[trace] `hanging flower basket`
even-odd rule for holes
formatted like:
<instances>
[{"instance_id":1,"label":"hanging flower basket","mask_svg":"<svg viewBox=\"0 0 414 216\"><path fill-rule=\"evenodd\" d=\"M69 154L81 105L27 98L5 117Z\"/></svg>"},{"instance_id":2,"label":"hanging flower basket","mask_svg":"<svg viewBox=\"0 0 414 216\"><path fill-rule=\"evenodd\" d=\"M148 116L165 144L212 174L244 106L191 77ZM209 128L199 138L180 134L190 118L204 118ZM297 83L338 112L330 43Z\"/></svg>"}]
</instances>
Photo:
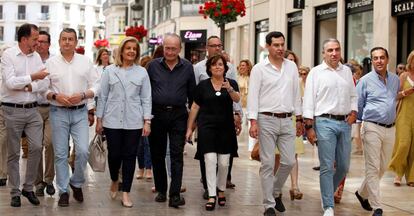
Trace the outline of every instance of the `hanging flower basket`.
<instances>
[{"instance_id":1,"label":"hanging flower basket","mask_svg":"<svg viewBox=\"0 0 414 216\"><path fill-rule=\"evenodd\" d=\"M205 19L209 18L213 20L217 26L221 26L231 22L237 21L238 16L244 17L246 13L246 8L244 0L209 0L199 7L199 14L203 15Z\"/></svg>"},{"instance_id":2,"label":"hanging flower basket","mask_svg":"<svg viewBox=\"0 0 414 216\"><path fill-rule=\"evenodd\" d=\"M103 39L101 40L97 40L94 42L94 46L97 48L95 49L106 48L109 46L109 41L107 39Z\"/></svg>"},{"instance_id":3,"label":"hanging flower basket","mask_svg":"<svg viewBox=\"0 0 414 216\"><path fill-rule=\"evenodd\" d=\"M142 25L138 26L133 26L126 29L125 34L126 36L130 36L134 37L140 42L142 42L142 39L147 36L148 30Z\"/></svg>"}]
</instances>

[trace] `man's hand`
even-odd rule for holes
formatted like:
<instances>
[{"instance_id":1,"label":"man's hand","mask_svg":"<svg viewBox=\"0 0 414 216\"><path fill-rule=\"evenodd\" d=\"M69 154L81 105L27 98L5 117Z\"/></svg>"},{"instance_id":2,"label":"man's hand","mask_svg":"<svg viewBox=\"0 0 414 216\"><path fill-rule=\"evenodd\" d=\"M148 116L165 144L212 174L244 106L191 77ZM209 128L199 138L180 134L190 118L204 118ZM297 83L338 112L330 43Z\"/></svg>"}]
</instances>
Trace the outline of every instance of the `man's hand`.
<instances>
[{"instance_id":1,"label":"man's hand","mask_svg":"<svg viewBox=\"0 0 414 216\"><path fill-rule=\"evenodd\" d=\"M59 93L60 94L56 94L56 101L64 106L69 107L69 106L73 106L73 102L72 104L69 99L70 97L66 95Z\"/></svg>"},{"instance_id":2,"label":"man's hand","mask_svg":"<svg viewBox=\"0 0 414 216\"><path fill-rule=\"evenodd\" d=\"M242 129L242 125L241 116L237 114L235 114L234 117L234 121L236 133L237 136L241 133Z\"/></svg>"},{"instance_id":3,"label":"man's hand","mask_svg":"<svg viewBox=\"0 0 414 216\"><path fill-rule=\"evenodd\" d=\"M83 96L84 93L76 93L72 95L71 95L68 100L73 104L78 104L84 99Z\"/></svg>"},{"instance_id":4,"label":"man's hand","mask_svg":"<svg viewBox=\"0 0 414 216\"><path fill-rule=\"evenodd\" d=\"M357 116L356 112L352 111L348 116L346 120L349 125L351 125L356 122Z\"/></svg>"},{"instance_id":5,"label":"man's hand","mask_svg":"<svg viewBox=\"0 0 414 216\"><path fill-rule=\"evenodd\" d=\"M189 141L193 140L192 139L193 130L191 128L187 128L186 134L185 139L186 137L186 142Z\"/></svg>"},{"instance_id":6,"label":"man's hand","mask_svg":"<svg viewBox=\"0 0 414 216\"><path fill-rule=\"evenodd\" d=\"M258 137L258 132L259 130L256 120L250 120L251 122L251 126L249 130L249 133L250 137L257 139Z\"/></svg>"},{"instance_id":7,"label":"man's hand","mask_svg":"<svg viewBox=\"0 0 414 216\"><path fill-rule=\"evenodd\" d=\"M146 137L150 135L151 131L151 128L150 123L149 123L145 121L144 120L144 124L142 132L142 136Z\"/></svg>"},{"instance_id":8,"label":"man's hand","mask_svg":"<svg viewBox=\"0 0 414 216\"><path fill-rule=\"evenodd\" d=\"M303 135L304 134L304 130L303 123L300 121L296 121L296 136L298 137Z\"/></svg>"},{"instance_id":9,"label":"man's hand","mask_svg":"<svg viewBox=\"0 0 414 216\"><path fill-rule=\"evenodd\" d=\"M88 111L88 115L89 127L91 127L94 123L95 120L93 110L92 111Z\"/></svg>"},{"instance_id":10,"label":"man's hand","mask_svg":"<svg viewBox=\"0 0 414 216\"><path fill-rule=\"evenodd\" d=\"M313 145L316 144L317 140L316 134L313 128L311 128L306 131L307 136L307 140Z\"/></svg>"},{"instance_id":11,"label":"man's hand","mask_svg":"<svg viewBox=\"0 0 414 216\"><path fill-rule=\"evenodd\" d=\"M30 75L32 80L33 81L37 80L41 80L45 78L45 77L49 75L48 70L47 72L46 68L43 69L37 72Z\"/></svg>"}]
</instances>

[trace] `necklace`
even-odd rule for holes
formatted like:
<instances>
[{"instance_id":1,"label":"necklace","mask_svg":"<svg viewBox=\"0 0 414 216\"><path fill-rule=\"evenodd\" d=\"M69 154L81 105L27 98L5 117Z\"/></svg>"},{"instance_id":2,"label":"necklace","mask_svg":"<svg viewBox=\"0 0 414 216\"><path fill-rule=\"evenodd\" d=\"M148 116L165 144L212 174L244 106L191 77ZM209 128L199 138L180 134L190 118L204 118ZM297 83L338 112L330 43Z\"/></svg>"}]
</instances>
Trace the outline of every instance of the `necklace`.
<instances>
[{"instance_id":1,"label":"necklace","mask_svg":"<svg viewBox=\"0 0 414 216\"><path fill-rule=\"evenodd\" d=\"M217 84L219 85L215 84L212 80L211 82L213 86L214 91L215 90L215 94L217 96L221 96L221 91L220 93L222 84ZM219 89L220 90L217 90L215 89Z\"/></svg>"}]
</instances>

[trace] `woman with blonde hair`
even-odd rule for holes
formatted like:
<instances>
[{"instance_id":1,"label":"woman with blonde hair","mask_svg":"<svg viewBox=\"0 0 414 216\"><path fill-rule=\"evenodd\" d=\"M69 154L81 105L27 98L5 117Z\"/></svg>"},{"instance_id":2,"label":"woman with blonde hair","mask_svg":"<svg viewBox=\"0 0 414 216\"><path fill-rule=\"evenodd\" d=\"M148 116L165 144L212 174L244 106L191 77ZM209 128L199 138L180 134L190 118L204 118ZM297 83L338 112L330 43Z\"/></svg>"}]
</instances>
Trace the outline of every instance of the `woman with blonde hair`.
<instances>
[{"instance_id":1,"label":"woman with blonde hair","mask_svg":"<svg viewBox=\"0 0 414 216\"><path fill-rule=\"evenodd\" d=\"M102 74L101 83L101 90L98 99L96 132L101 135L104 130L107 139L108 151L108 162L112 183L110 189L110 195L113 200L117 197L119 172L121 167L122 172L122 197L121 202L124 207L132 207L133 205L129 197L136 164L135 161L137 150L141 136L148 136L150 132L152 100L151 97L151 87L149 77L145 68L141 67L139 63L140 50L138 40L133 37L126 37L121 43L115 59L115 64L108 66Z\"/></svg>"},{"instance_id":2,"label":"woman with blonde hair","mask_svg":"<svg viewBox=\"0 0 414 216\"><path fill-rule=\"evenodd\" d=\"M397 112L396 125L396 139L392 156L392 158L389 164L389 169L395 173L394 185L400 186L402 178L404 175L408 186L414 187L414 117L412 114L412 110L414 106L414 49L409 55L407 60L406 71L400 75L400 91L398 99L400 100Z\"/></svg>"}]
</instances>

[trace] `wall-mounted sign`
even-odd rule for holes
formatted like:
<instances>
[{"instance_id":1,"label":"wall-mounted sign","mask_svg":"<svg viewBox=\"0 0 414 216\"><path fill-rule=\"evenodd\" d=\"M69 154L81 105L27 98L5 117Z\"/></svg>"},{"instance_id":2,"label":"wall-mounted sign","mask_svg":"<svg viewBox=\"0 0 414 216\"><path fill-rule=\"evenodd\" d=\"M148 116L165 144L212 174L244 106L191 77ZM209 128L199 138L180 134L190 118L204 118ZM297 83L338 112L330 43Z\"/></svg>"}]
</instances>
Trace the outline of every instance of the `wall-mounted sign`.
<instances>
[{"instance_id":1,"label":"wall-mounted sign","mask_svg":"<svg viewBox=\"0 0 414 216\"><path fill-rule=\"evenodd\" d=\"M288 14L287 17L288 26L292 26L299 25L302 23L302 11L298 11L300 12L296 12Z\"/></svg>"},{"instance_id":2,"label":"wall-mounted sign","mask_svg":"<svg viewBox=\"0 0 414 216\"><path fill-rule=\"evenodd\" d=\"M304 9L305 7L305 0L294 0L293 3L293 8L298 9Z\"/></svg>"},{"instance_id":3,"label":"wall-mounted sign","mask_svg":"<svg viewBox=\"0 0 414 216\"><path fill-rule=\"evenodd\" d=\"M163 37L152 37L148 39L148 43L151 45L158 45L162 44L163 39L161 38Z\"/></svg>"},{"instance_id":4,"label":"wall-mounted sign","mask_svg":"<svg viewBox=\"0 0 414 216\"><path fill-rule=\"evenodd\" d=\"M333 18L337 17L337 2L325 5L324 5L317 7L315 12L316 14L316 19L317 21L327 19Z\"/></svg>"},{"instance_id":5,"label":"wall-mounted sign","mask_svg":"<svg viewBox=\"0 0 414 216\"><path fill-rule=\"evenodd\" d=\"M347 14L354 13L362 12L370 10L374 9L373 8L373 0L347 0L346 3L346 12Z\"/></svg>"},{"instance_id":6,"label":"wall-mounted sign","mask_svg":"<svg viewBox=\"0 0 414 216\"><path fill-rule=\"evenodd\" d=\"M398 16L405 15L414 14L414 0L393 0L392 5L392 16Z\"/></svg>"},{"instance_id":7,"label":"wall-mounted sign","mask_svg":"<svg viewBox=\"0 0 414 216\"><path fill-rule=\"evenodd\" d=\"M207 30L182 30L180 33L181 38L184 43L205 43L206 41Z\"/></svg>"}]
</instances>

